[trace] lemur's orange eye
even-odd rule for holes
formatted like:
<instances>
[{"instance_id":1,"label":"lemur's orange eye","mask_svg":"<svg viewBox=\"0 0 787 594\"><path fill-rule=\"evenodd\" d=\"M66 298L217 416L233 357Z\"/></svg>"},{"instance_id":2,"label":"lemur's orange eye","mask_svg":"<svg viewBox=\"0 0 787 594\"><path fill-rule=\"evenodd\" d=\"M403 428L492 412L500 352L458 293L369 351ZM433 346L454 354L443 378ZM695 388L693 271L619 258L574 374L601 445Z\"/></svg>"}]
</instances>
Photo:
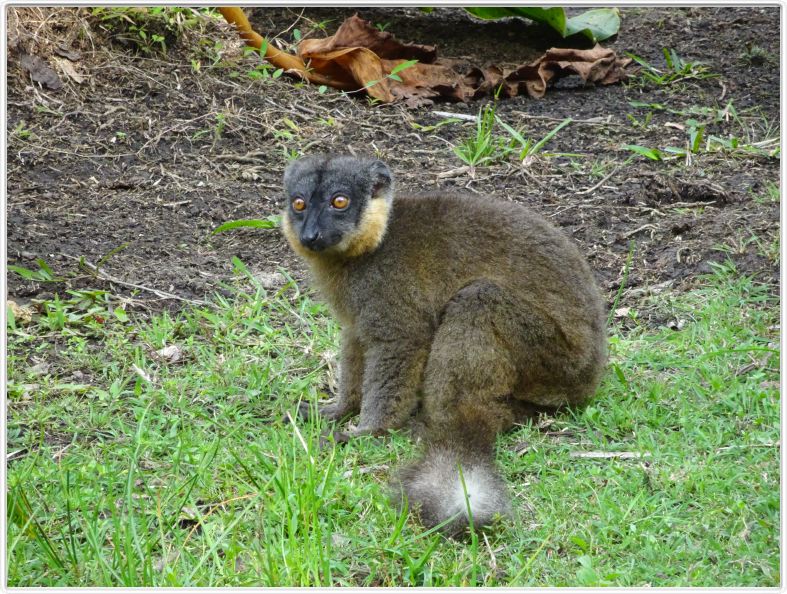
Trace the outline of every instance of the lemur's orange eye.
<instances>
[{"instance_id":1,"label":"lemur's orange eye","mask_svg":"<svg viewBox=\"0 0 787 594\"><path fill-rule=\"evenodd\" d=\"M305 200L299 197L295 198L292 202L292 206L295 211L298 212L304 211L306 207L306 203Z\"/></svg>"},{"instance_id":2,"label":"lemur's orange eye","mask_svg":"<svg viewBox=\"0 0 787 594\"><path fill-rule=\"evenodd\" d=\"M333 197L331 204L335 209L342 210L348 207L350 201L347 197L340 195Z\"/></svg>"}]
</instances>

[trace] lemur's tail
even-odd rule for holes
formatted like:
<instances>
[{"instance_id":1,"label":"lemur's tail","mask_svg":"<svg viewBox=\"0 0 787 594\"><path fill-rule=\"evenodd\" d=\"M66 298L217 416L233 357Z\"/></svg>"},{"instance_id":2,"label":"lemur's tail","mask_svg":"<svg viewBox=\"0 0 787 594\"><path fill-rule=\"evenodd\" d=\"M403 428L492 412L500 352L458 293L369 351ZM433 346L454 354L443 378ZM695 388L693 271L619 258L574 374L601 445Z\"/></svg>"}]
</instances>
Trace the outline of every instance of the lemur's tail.
<instances>
[{"instance_id":1,"label":"lemur's tail","mask_svg":"<svg viewBox=\"0 0 787 594\"><path fill-rule=\"evenodd\" d=\"M419 460L402 469L398 475L398 493L419 516L422 522L429 528L446 522L441 531L453 536L461 533L472 523L475 528L490 525L496 516L508 516L512 513L505 483L494 464L494 445L495 433L474 415L465 415L466 419L458 418L455 425L428 437L423 455Z\"/></svg>"}]
</instances>

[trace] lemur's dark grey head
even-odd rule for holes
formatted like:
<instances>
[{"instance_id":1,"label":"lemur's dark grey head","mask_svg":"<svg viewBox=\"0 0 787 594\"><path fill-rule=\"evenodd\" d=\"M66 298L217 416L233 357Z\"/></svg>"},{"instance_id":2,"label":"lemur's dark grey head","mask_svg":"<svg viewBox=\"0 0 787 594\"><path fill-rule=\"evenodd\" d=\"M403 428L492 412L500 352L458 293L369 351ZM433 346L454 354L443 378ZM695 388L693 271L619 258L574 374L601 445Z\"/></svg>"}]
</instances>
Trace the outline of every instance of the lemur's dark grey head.
<instances>
[{"instance_id":1,"label":"lemur's dark grey head","mask_svg":"<svg viewBox=\"0 0 787 594\"><path fill-rule=\"evenodd\" d=\"M321 252L356 256L376 248L384 235L393 193L392 175L384 162L371 158L312 156L294 161L285 169L284 184L287 201L283 218L283 230L295 250L305 256Z\"/></svg>"}]
</instances>

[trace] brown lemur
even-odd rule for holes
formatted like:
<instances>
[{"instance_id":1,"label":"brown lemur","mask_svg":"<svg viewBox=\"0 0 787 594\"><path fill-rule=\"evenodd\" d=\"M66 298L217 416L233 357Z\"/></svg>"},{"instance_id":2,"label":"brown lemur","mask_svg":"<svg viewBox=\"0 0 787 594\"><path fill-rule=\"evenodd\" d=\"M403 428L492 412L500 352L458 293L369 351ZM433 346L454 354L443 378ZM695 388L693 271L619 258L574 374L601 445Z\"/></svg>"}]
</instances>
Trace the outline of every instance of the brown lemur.
<instances>
[{"instance_id":1,"label":"brown lemur","mask_svg":"<svg viewBox=\"0 0 787 594\"><path fill-rule=\"evenodd\" d=\"M426 526L447 522L444 530L453 535L468 527L467 500L474 526L488 525L496 514L509 515L511 509L504 482L495 469L493 448L496 434L527 418L535 408L580 404L594 394L605 364L607 343L603 303L587 262L567 237L538 215L517 203L445 192L394 197L391 170L382 162L371 158L311 156L290 163L283 176L287 199L281 227L294 250L308 262L318 287L341 324L340 384L336 402L320 408L320 414L334 421L360 411L356 434L377 434L406 425L416 414L426 443L424 458L401 471L395 483Z\"/></svg>"}]
</instances>

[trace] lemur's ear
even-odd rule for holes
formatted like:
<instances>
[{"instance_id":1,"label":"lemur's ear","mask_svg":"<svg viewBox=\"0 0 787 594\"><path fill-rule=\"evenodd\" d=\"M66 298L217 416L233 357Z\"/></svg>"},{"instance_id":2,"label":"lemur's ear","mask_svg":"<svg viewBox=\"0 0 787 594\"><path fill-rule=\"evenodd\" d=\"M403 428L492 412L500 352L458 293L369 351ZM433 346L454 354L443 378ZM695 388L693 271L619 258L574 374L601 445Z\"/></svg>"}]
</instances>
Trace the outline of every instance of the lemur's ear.
<instances>
[{"instance_id":1,"label":"lemur's ear","mask_svg":"<svg viewBox=\"0 0 787 594\"><path fill-rule=\"evenodd\" d=\"M393 182L392 175L387 165L383 162L379 160L373 160L369 167L369 172L372 183L372 196L375 197L391 188Z\"/></svg>"}]
</instances>

